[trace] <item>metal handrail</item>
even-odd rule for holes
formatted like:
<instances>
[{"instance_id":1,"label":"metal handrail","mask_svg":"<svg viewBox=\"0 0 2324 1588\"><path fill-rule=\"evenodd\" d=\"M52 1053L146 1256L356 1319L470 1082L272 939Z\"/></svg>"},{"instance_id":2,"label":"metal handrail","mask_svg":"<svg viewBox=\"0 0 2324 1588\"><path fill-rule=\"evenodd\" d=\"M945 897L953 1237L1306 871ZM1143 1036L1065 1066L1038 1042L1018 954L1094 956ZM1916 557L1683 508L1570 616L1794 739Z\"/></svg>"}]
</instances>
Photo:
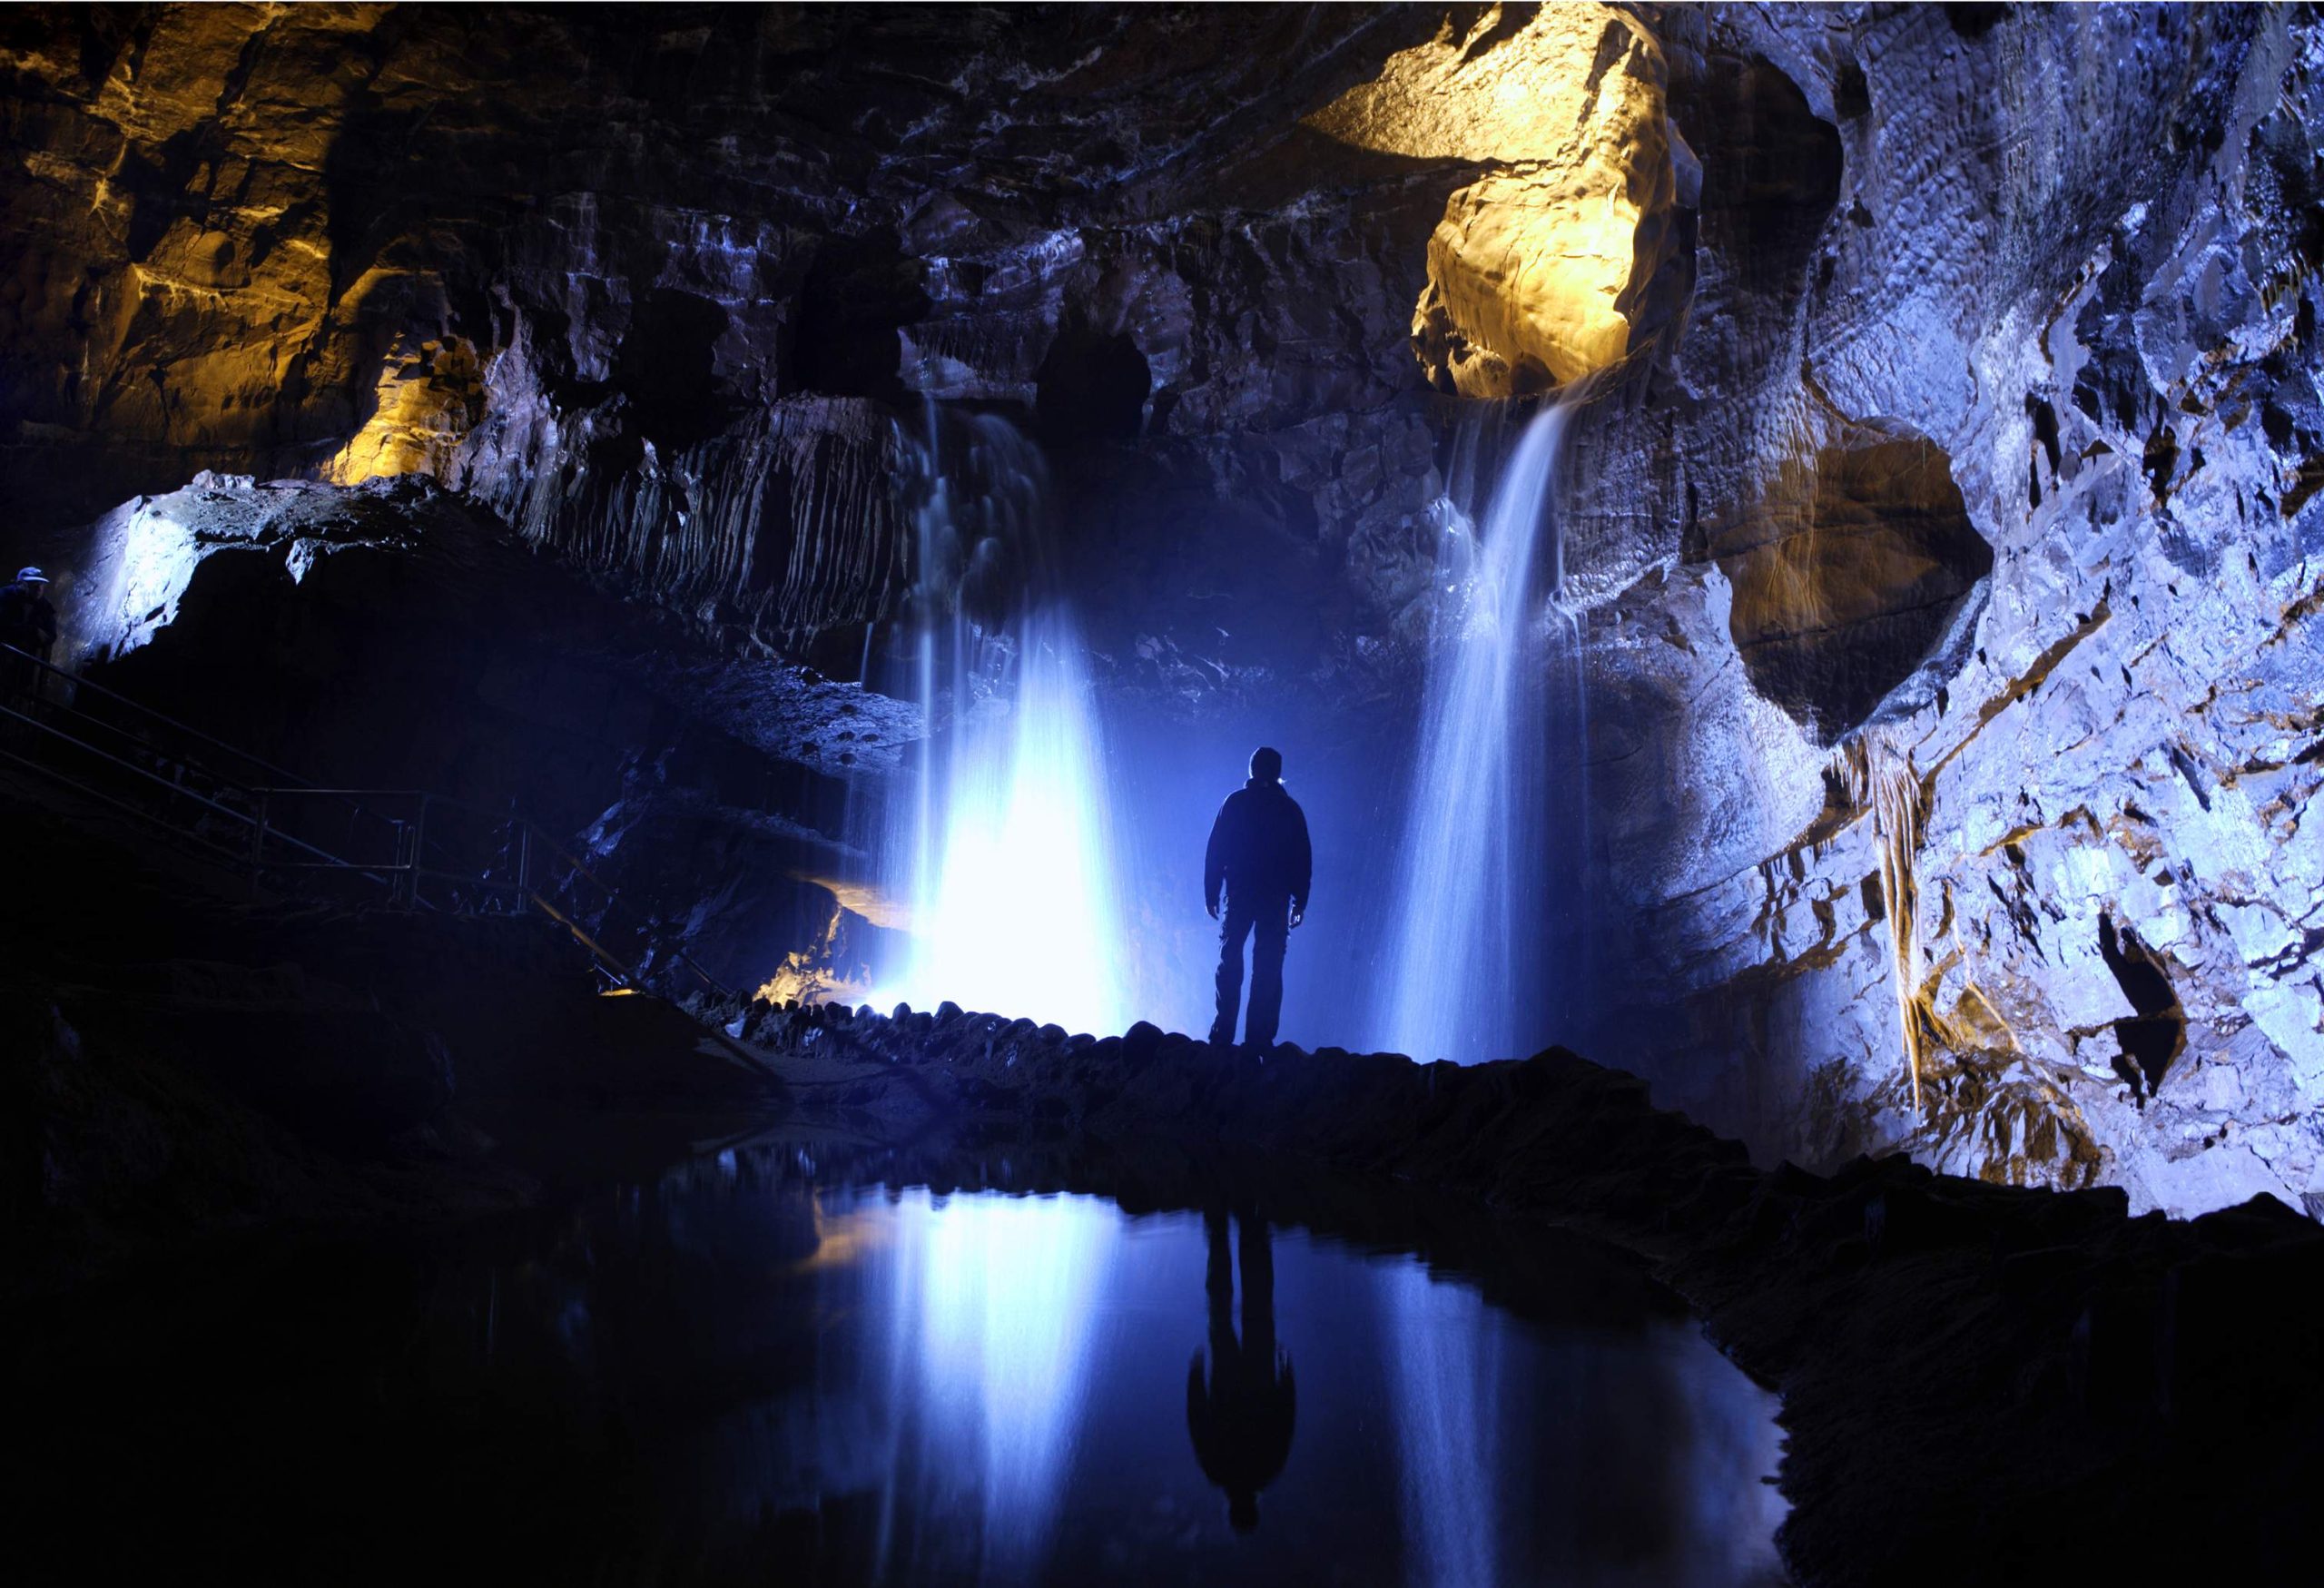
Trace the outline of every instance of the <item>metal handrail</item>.
<instances>
[{"instance_id":1,"label":"metal handrail","mask_svg":"<svg viewBox=\"0 0 2324 1588\"><path fill-rule=\"evenodd\" d=\"M77 720L139 743L181 774L172 779L113 753L41 718L0 703L0 715L73 748L251 830L250 852L242 856L188 825L117 797L39 761L0 748L0 755L74 789L77 793L182 836L250 871L253 887L269 873L339 871L362 877L407 907L435 909L420 891L428 879L516 898L518 913L535 908L566 929L618 983L635 984L639 976L532 884L535 846L566 870L567 885L582 881L599 893L608 912L619 903L619 893L531 819L424 790L320 786L106 687L73 676L44 658L2 645L0 650L130 707L133 711L285 780L284 784L247 784L224 776L65 702L41 701ZM369 816L390 828L398 859L387 863L346 859L271 824L275 801L329 799L351 802L351 815ZM428 812L435 805L477 816L507 829L518 872L514 880L428 865L427 827ZM667 963L683 967L724 1001L737 996L679 944L663 951ZM255 812L241 810L182 781L191 772L255 805ZM365 807L394 801L416 801L419 808L412 821ZM310 859L269 858L269 841Z\"/></svg>"},{"instance_id":2,"label":"metal handrail","mask_svg":"<svg viewBox=\"0 0 2324 1588\"><path fill-rule=\"evenodd\" d=\"M167 790L174 797L188 799L262 833L266 825L263 814L255 817L180 784L174 783L12 707L0 705L0 715L49 735ZM10 752L10 758L43 772L79 790L130 810L136 809L54 769ZM281 842L315 855L333 865L358 870L379 869L343 860L279 829L273 835ZM214 848L221 848L198 833L185 833ZM172 826L155 815L157 824Z\"/></svg>"},{"instance_id":3,"label":"metal handrail","mask_svg":"<svg viewBox=\"0 0 2324 1588\"><path fill-rule=\"evenodd\" d=\"M169 827L170 831L238 864L244 859L242 855L196 833L165 824L156 814L64 775L54 768L1 747L0 757L66 784L79 794L116 808L127 814Z\"/></svg>"},{"instance_id":4,"label":"metal handrail","mask_svg":"<svg viewBox=\"0 0 2324 1588\"><path fill-rule=\"evenodd\" d=\"M45 715L62 714L82 726L84 735L94 731L150 754L182 774L195 774L259 804L271 794L319 793L310 780L108 687L70 673L44 658L12 646L0 646L0 653L13 656L67 682L71 698L58 699L36 688L33 697ZM157 741L134 722L116 722L85 709L78 700L84 691L91 691L128 708L129 712L203 745L216 749L281 783L231 776L207 766L180 747ZM400 843L399 822L355 804L349 809L350 840L355 820L369 818L390 828L390 842ZM107 753L81 735L59 734L69 743L100 756ZM181 782L173 785L191 796L194 792Z\"/></svg>"},{"instance_id":5,"label":"metal handrail","mask_svg":"<svg viewBox=\"0 0 2324 1588\"><path fill-rule=\"evenodd\" d=\"M32 663L34 666L65 681L76 692L89 690L125 705L133 711L211 746L222 751L290 784L306 785L306 780L252 754L111 688L56 665L46 658L1 643L0 651ZM86 715L71 703L58 703L69 710Z\"/></svg>"}]
</instances>

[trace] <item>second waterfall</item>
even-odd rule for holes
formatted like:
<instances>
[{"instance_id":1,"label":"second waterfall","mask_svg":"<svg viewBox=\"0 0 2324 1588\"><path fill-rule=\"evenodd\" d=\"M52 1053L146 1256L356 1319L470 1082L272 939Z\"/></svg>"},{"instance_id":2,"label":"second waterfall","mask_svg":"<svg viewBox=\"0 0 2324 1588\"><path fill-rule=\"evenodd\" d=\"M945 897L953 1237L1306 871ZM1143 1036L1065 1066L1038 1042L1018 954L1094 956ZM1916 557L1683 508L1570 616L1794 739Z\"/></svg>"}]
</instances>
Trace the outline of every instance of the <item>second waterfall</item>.
<instances>
[{"instance_id":1,"label":"second waterfall","mask_svg":"<svg viewBox=\"0 0 2324 1588\"><path fill-rule=\"evenodd\" d=\"M1502 467L1481 525L1458 499L1479 443L1474 430L1464 435L1443 511L1433 632L1416 761L1393 885L1387 956L1378 985L1373 1032L1379 1045L1424 1060L1448 1057L1465 1062L1526 1055L1572 1027L1571 997L1586 979L1587 937L1580 923L1587 803L1582 786L1586 712L1580 624L1568 602L1555 490L1560 459L1580 392L1532 415Z\"/></svg>"}]
</instances>

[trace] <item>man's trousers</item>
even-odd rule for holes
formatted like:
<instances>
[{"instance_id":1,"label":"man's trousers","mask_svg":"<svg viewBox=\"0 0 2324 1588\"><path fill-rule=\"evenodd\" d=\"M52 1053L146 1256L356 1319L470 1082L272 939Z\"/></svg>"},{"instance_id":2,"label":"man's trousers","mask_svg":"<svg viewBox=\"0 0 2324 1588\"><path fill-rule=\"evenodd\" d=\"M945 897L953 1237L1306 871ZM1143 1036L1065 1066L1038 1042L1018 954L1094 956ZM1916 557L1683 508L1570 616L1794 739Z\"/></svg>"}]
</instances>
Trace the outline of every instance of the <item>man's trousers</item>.
<instances>
[{"instance_id":1,"label":"man's trousers","mask_svg":"<svg viewBox=\"0 0 2324 1588\"><path fill-rule=\"evenodd\" d=\"M1265 899L1253 904L1229 897L1222 921L1220 957L1216 977L1216 1011L1209 1040L1215 1044L1233 1044L1244 983L1244 950L1246 938L1252 942L1249 1002L1245 1025L1245 1041L1253 1047L1270 1047L1275 1040L1283 993L1282 972L1286 951L1290 906L1288 898Z\"/></svg>"}]
</instances>

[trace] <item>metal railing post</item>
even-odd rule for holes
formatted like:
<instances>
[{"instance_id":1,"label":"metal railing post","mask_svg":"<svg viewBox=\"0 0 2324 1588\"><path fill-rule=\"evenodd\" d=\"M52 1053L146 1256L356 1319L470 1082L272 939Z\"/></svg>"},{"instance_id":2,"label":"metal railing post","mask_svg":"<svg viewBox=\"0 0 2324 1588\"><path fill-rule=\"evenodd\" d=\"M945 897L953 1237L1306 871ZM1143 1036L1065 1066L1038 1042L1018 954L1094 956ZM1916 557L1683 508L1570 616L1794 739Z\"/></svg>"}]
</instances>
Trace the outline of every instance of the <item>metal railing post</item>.
<instances>
[{"instance_id":1,"label":"metal railing post","mask_svg":"<svg viewBox=\"0 0 2324 1588\"><path fill-rule=\"evenodd\" d=\"M269 794L264 791L259 791L257 818L253 828L251 860L251 895L254 900L260 895L264 862L263 852L269 825L270 809Z\"/></svg>"},{"instance_id":2,"label":"metal railing post","mask_svg":"<svg viewBox=\"0 0 2324 1588\"><path fill-rule=\"evenodd\" d=\"M429 795L422 792L413 833L410 880L410 905L417 910L421 902L420 891L422 884L421 869L425 863L426 843L425 837Z\"/></svg>"}]
</instances>

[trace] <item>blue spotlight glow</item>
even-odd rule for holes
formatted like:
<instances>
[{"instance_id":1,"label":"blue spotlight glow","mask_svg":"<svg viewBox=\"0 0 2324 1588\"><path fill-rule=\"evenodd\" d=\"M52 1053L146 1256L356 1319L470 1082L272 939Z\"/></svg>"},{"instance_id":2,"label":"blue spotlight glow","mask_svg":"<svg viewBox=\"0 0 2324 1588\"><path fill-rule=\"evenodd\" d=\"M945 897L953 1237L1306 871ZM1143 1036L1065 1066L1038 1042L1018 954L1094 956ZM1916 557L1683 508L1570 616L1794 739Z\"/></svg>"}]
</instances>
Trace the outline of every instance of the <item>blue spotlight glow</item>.
<instances>
[{"instance_id":1,"label":"blue spotlight glow","mask_svg":"<svg viewBox=\"0 0 2324 1588\"><path fill-rule=\"evenodd\" d=\"M911 903L908 960L881 976L881 995L929 1009L946 999L977 1010L1058 1022L1076 1031L1118 1033L1133 1019L1104 743L1078 627L1048 568L1046 476L1037 449L1004 419L985 414L950 422L932 409L921 463L915 688L931 727L907 821L895 824L888 849Z\"/></svg>"}]
</instances>

